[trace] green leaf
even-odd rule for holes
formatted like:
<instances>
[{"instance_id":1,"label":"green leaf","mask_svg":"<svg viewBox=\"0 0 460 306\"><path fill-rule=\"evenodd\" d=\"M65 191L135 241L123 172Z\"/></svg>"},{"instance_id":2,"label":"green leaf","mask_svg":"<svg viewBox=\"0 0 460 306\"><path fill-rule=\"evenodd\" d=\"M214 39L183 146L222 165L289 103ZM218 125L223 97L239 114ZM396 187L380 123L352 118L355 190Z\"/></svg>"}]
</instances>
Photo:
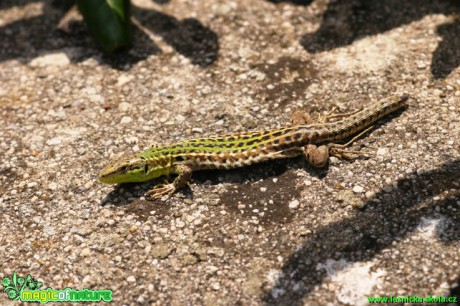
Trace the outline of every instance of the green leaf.
<instances>
[{"instance_id":1,"label":"green leaf","mask_svg":"<svg viewBox=\"0 0 460 306\"><path fill-rule=\"evenodd\" d=\"M17 288L17 275L15 271L13 274L13 278L12 278L14 286Z\"/></svg>"},{"instance_id":2,"label":"green leaf","mask_svg":"<svg viewBox=\"0 0 460 306\"><path fill-rule=\"evenodd\" d=\"M119 48L130 44L132 35L130 15L130 0L77 0L78 7L84 18L86 24L91 34L105 52L112 52Z\"/></svg>"}]
</instances>

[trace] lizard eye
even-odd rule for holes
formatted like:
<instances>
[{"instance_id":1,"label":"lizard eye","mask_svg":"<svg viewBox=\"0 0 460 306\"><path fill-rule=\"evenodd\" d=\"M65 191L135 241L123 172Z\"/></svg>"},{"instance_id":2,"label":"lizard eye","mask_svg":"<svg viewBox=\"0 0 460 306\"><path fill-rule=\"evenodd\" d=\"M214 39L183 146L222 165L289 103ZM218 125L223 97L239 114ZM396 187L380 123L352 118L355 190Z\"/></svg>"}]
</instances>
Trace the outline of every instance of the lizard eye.
<instances>
[{"instance_id":1,"label":"lizard eye","mask_svg":"<svg viewBox=\"0 0 460 306\"><path fill-rule=\"evenodd\" d=\"M144 167L144 173L147 173L148 171L148 165L147 163Z\"/></svg>"}]
</instances>

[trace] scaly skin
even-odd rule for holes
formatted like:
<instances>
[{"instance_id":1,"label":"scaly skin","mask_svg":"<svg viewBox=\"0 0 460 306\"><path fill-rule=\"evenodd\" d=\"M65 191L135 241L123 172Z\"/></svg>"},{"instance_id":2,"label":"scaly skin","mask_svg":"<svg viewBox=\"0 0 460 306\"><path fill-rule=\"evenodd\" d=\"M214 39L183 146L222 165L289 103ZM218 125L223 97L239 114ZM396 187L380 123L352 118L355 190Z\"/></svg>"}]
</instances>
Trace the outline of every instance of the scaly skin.
<instances>
[{"instance_id":1,"label":"scaly skin","mask_svg":"<svg viewBox=\"0 0 460 306\"><path fill-rule=\"evenodd\" d=\"M409 95L390 97L358 112L353 113L340 121L310 124L299 124L287 127L255 132L238 133L214 137L191 139L167 146L153 146L142 152L120 157L110 162L100 173L98 177L100 182L109 184L133 182L144 182L164 175L177 174L177 178L170 184L156 186L146 194L152 199L157 199L166 195L170 195L182 187L189 181L192 171L207 169L227 169L245 166L268 160L304 155L311 164L318 167L324 166L327 162L330 154L347 157L347 152L333 142L346 139L369 128L375 122L385 116L405 106ZM344 117L340 114L331 117ZM348 144L355 140L356 136ZM348 153L360 153L349 151Z\"/></svg>"}]
</instances>

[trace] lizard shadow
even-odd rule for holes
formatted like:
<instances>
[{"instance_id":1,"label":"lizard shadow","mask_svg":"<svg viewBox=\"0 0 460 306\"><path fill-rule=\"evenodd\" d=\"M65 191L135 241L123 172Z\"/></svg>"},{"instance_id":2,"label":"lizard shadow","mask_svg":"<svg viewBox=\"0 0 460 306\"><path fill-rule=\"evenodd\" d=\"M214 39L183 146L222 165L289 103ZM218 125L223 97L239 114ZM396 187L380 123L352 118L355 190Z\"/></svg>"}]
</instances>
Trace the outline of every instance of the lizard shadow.
<instances>
[{"instance_id":1,"label":"lizard shadow","mask_svg":"<svg viewBox=\"0 0 460 306\"><path fill-rule=\"evenodd\" d=\"M251 182L279 176L291 169L298 169L303 168L302 157L296 157L294 158L280 159L256 164L243 167L223 170L200 170L192 173L191 182L201 185L217 185L223 183L239 184L247 182ZM147 190L152 186L163 183L165 180L172 181L175 177L174 175L157 178L144 183L131 183L117 184L107 197L112 199L113 195L126 191L129 192L128 197L139 195L142 192ZM192 195L190 186L186 186L175 194L188 194ZM312 175L317 175L319 172L312 169Z\"/></svg>"},{"instance_id":2,"label":"lizard shadow","mask_svg":"<svg viewBox=\"0 0 460 306\"><path fill-rule=\"evenodd\" d=\"M427 172L401 179L397 181L398 189L391 193L382 190L366 202L366 206L352 217L328 224L313 231L310 238L305 241L285 262L274 285L265 292L263 299L266 305L301 305L303 297L312 291L314 287L320 285L326 276L326 271L317 267L328 259L352 263L370 261L385 249L391 246L393 242L402 240L422 223L428 220L438 220L435 232L440 241L447 246L460 241L460 215L452 213L460 194L459 190L460 182L458 175L460 171L460 159L442 165L438 168ZM444 194L443 199L438 202L431 200L434 196Z\"/></svg>"},{"instance_id":3,"label":"lizard shadow","mask_svg":"<svg viewBox=\"0 0 460 306\"><path fill-rule=\"evenodd\" d=\"M194 172L191 181L195 185L194 188L207 188L206 186L216 186L220 184L233 184L231 188L217 195L231 211L237 211L238 204L242 202L249 203L257 203L262 199L269 199L279 204L261 220L262 224L277 222L289 222L293 216L293 212L288 209L288 202L299 195L299 191L291 181L298 179L293 170L304 169L312 176L320 178L326 176L328 167L314 168L306 163L301 156L284 160L276 160L236 169L230 169L223 172L219 170L205 170ZM172 182L174 176L158 178L144 183L128 183L116 185L101 201L101 205L112 204L116 207L125 207L127 211L135 213L141 220L145 220L153 209L160 215L168 213L171 209L170 201L168 198L165 203L160 200L150 201L146 199L141 199L147 191L157 184L164 183L165 179ZM181 199L195 199L194 193L190 186L186 186L172 196ZM206 199L215 199L216 195L207 195ZM264 187L267 191L261 192Z\"/></svg>"},{"instance_id":4,"label":"lizard shadow","mask_svg":"<svg viewBox=\"0 0 460 306\"><path fill-rule=\"evenodd\" d=\"M122 209L126 212L135 214L140 222L146 221L153 211L159 216L167 215L171 210L171 205L168 203L162 203L159 201L150 201L145 199L141 199L147 191L157 184L161 184L165 181L159 178L145 183L130 183L118 184L100 201L100 205L104 206L109 204L118 209Z\"/></svg>"}]
</instances>

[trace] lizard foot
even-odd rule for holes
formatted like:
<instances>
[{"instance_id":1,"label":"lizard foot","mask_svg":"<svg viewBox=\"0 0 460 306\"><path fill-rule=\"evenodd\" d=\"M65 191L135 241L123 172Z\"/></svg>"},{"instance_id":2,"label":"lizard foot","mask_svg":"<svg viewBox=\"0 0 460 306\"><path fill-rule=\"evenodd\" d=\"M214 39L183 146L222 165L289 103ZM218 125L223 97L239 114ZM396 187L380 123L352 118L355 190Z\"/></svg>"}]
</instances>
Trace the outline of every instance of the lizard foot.
<instances>
[{"instance_id":1,"label":"lizard foot","mask_svg":"<svg viewBox=\"0 0 460 306\"><path fill-rule=\"evenodd\" d=\"M152 189L147 192L146 192L145 196L149 196L147 197L151 200L154 200L162 198L164 196L171 196L176 190L175 186L172 184L159 184Z\"/></svg>"}]
</instances>

